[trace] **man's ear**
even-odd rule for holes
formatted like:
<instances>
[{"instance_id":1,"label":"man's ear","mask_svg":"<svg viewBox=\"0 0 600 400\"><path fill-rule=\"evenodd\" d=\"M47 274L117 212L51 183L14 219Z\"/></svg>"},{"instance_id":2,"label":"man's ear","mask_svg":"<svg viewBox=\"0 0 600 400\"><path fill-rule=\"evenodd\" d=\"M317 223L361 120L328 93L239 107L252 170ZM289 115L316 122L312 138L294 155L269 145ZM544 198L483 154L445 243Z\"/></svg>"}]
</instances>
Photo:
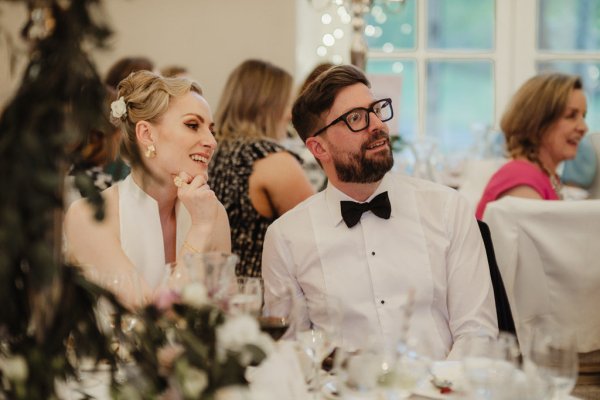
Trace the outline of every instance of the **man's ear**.
<instances>
[{"instance_id":1,"label":"man's ear","mask_svg":"<svg viewBox=\"0 0 600 400\"><path fill-rule=\"evenodd\" d=\"M152 133L152 127L150 123L143 120L136 123L136 137L139 143L144 147L154 144L154 139Z\"/></svg>"},{"instance_id":2,"label":"man's ear","mask_svg":"<svg viewBox=\"0 0 600 400\"><path fill-rule=\"evenodd\" d=\"M306 140L305 144L314 157L321 162L328 160L330 156L329 150L326 142L319 137L311 137Z\"/></svg>"}]
</instances>

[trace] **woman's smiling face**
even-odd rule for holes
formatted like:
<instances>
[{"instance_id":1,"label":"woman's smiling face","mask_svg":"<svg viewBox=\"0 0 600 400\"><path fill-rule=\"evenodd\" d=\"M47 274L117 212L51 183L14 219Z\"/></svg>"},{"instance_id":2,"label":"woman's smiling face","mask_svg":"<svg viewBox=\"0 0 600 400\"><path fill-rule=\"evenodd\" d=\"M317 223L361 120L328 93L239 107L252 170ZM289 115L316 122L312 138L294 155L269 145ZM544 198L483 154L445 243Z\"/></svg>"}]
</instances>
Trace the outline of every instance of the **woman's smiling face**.
<instances>
[{"instance_id":1,"label":"woman's smiling face","mask_svg":"<svg viewBox=\"0 0 600 400\"><path fill-rule=\"evenodd\" d=\"M216 145L216 141L213 134L214 124L212 115L209 105L201 95L195 92L190 92L182 96L170 100L169 108L166 112L154 126L155 130L154 144L156 149L156 156L151 163L158 169L157 173L166 178L166 174L173 176L177 175L181 172L185 172L193 177L202 174L207 177L208 164L214 152Z\"/></svg>"},{"instance_id":2,"label":"woman's smiling face","mask_svg":"<svg viewBox=\"0 0 600 400\"><path fill-rule=\"evenodd\" d=\"M565 109L562 114L548 129L542 140L540 148L540 158L544 164L551 164L547 166L554 168L561 162L565 160L572 159L576 156L578 145L588 129L585 119L587 111L587 105L585 96L582 90L576 89L571 92Z\"/></svg>"}]
</instances>

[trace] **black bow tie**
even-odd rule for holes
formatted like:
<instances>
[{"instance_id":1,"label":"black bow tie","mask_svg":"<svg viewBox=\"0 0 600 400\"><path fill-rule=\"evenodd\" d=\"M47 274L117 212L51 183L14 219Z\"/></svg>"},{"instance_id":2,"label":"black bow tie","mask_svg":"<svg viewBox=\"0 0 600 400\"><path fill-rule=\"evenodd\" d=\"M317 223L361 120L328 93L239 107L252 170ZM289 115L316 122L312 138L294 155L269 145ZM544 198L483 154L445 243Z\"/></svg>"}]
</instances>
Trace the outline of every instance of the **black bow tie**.
<instances>
[{"instance_id":1,"label":"black bow tie","mask_svg":"<svg viewBox=\"0 0 600 400\"><path fill-rule=\"evenodd\" d=\"M370 210L377 216L384 219L389 219L391 214L391 207L387 192L383 192L373 198L370 202L364 203L359 203L351 201L341 201L341 213L344 221L349 228L352 227L358 223L363 213Z\"/></svg>"}]
</instances>

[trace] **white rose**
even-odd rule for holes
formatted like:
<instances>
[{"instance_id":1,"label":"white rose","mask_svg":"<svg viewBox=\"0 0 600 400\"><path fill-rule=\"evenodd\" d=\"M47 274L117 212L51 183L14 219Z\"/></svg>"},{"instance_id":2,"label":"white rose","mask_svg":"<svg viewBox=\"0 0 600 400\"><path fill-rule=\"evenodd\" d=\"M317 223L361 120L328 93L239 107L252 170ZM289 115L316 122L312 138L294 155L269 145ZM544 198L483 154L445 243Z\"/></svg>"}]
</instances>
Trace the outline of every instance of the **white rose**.
<instances>
[{"instance_id":1,"label":"white rose","mask_svg":"<svg viewBox=\"0 0 600 400\"><path fill-rule=\"evenodd\" d=\"M217 341L221 356L225 350L240 351L246 345L251 344L256 346L263 350L268 355L274 348L272 339L266 334L260 331L257 320L249 315L245 314L241 314L228 318L225 323L217 328Z\"/></svg>"},{"instance_id":2,"label":"white rose","mask_svg":"<svg viewBox=\"0 0 600 400\"><path fill-rule=\"evenodd\" d=\"M205 287L202 283L198 282L192 282L184 287L181 296L182 301L186 304L190 305L194 307L202 307L208 303L208 295L207 291Z\"/></svg>"},{"instance_id":3,"label":"white rose","mask_svg":"<svg viewBox=\"0 0 600 400\"><path fill-rule=\"evenodd\" d=\"M111 105L111 112L113 117L119 119L127 113L127 109L125 101L123 96L122 96L117 100L112 102Z\"/></svg>"},{"instance_id":4,"label":"white rose","mask_svg":"<svg viewBox=\"0 0 600 400\"><path fill-rule=\"evenodd\" d=\"M16 381L21 382L26 380L28 376L28 368L27 363L24 357L18 355L12 357L0 358L0 368L5 376L7 378L12 381Z\"/></svg>"},{"instance_id":5,"label":"white rose","mask_svg":"<svg viewBox=\"0 0 600 400\"><path fill-rule=\"evenodd\" d=\"M208 384L208 378L206 373L202 370L193 367L189 367L185 373L184 380L182 386L183 391L186 397L199 398L200 394L205 390Z\"/></svg>"}]
</instances>

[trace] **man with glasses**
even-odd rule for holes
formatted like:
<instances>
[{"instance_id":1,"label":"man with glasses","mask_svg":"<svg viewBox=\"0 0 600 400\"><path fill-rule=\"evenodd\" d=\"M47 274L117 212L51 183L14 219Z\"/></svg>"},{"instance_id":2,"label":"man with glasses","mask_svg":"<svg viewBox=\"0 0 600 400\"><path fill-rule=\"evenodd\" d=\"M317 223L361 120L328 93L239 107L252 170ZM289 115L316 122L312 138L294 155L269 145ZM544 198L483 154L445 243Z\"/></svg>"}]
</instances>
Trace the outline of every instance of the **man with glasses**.
<instances>
[{"instance_id":1,"label":"man with glasses","mask_svg":"<svg viewBox=\"0 0 600 400\"><path fill-rule=\"evenodd\" d=\"M401 338L406 333L421 340L421 349L434 359L457 358L464 349L465 338L475 335L495 336L498 330L493 296L485 251L472 209L455 191L444 186L391 172L393 160L388 128L385 122L393 117L392 100L373 98L367 78L361 71L351 66L336 66L321 74L296 100L292 112L293 124L308 148L321 165L329 180L328 187L283 215L269 227L264 244L262 265L265 288L265 311L272 315L295 304L295 329L310 326L327 331L341 330L341 344L350 348L361 348L372 342L386 343ZM334 328L331 304L340 304L341 325ZM295 293L293 300L284 295L290 285Z\"/></svg>"}]
</instances>

